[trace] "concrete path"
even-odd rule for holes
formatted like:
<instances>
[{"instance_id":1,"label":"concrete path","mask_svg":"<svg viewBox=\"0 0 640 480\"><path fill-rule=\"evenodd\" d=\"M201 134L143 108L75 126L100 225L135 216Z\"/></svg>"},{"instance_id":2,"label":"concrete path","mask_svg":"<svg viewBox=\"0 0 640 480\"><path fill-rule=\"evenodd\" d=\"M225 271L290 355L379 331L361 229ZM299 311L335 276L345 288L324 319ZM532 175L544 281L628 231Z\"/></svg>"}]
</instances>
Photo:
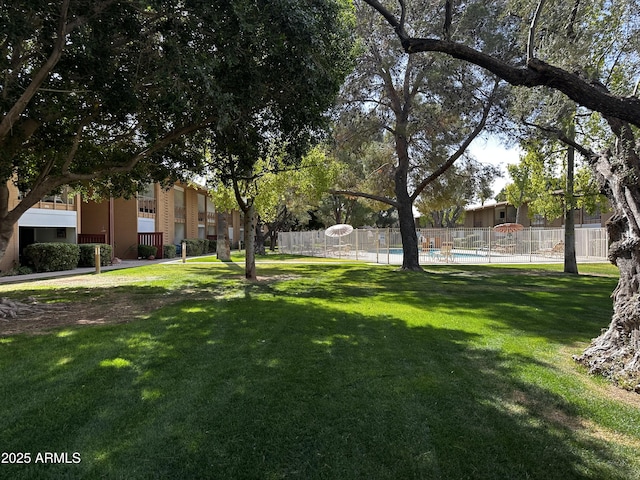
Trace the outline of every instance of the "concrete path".
<instances>
[{"instance_id":1,"label":"concrete path","mask_svg":"<svg viewBox=\"0 0 640 480\"><path fill-rule=\"evenodd\" d=\"M95 267L83 267L70 270L36 273L21 275L4 276L0 277L0 284L21 283L39 280L54 278L87 274L95 274ZM144 260L122 260L121 263L101 267L101 272L142 266L159 263L178 263L182 261L179 257L172 259Z\"/></svg>"}]
</instances>

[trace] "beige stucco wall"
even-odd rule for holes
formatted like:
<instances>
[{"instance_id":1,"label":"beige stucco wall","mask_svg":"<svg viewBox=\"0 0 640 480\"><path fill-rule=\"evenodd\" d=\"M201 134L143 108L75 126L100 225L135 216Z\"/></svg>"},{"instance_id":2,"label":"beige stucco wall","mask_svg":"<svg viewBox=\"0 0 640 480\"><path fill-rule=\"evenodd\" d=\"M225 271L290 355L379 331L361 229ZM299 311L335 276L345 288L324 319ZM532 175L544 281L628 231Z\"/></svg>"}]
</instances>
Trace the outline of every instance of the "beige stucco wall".
<instances>
[{"instance_id":1,"label":"beige stucco wall","mask_svg":"<svg viewBox=\"0 0 640 480\"><path fill-rule=\"evenodd\" d=\"M110 244L109 231L109 200L105 200L100 202L90 202L82 204L81 219L81 233L88 234L105 234L106 242Z\"/></svg>"},{"instance_id":2,"label":"beige stucco wall","mask_svg":"<svg viewBox=\"0 0 640 480\"><path fill-rule=\"evenodd\" d=\"M137 258L137 234L138 226L137 203L135 198L130 199L116 198L113 203L114 213L114 255L119 258Z\"/></svg>"}]
</instances>

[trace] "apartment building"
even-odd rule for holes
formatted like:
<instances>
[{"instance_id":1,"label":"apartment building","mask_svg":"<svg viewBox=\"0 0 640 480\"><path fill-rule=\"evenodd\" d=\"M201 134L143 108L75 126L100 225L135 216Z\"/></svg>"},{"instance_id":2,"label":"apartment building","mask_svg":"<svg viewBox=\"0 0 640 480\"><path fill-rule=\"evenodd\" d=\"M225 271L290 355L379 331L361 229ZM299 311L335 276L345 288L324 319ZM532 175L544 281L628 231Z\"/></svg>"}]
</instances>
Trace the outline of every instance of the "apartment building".
<instances>
[{"instance_id":1,"label":"apartment building","mask_svg":"<svg viewBox=\"0 0 640 480\"><path fill-rule=\"evenodd\" d=\"M138 243L157 245L162 256L162 245L181 243L184 238L206 238L215 239L218 215L215 207L204 188L195 185L177 184L167 189L153 183L136 197L128 198L112 198L99 201L83 202L78 195L73 195L68 189L63 189L61 194L44 198L25 213L14 227L14 233L4 256L0 262L0 271L5 272L20 264L20 256L25 246L34 243L61 242L72 243L107 243L113 247L114 256L123 259L136 258ZM243 235L241 217L238 211L223 214L227 225L229 238L232 245L237 245ZM10 208L14 207L20 199L20 191L9 181L10 195Z\"/></svg>"},{"instance_id":2,"label":"apartment building","mask_svg":"<svg viewBox=\"0 0 640 480\"><path fill-rule=\"evenodd\" d=\"M215 206L209 197L206 189L194 185L176 184L166 190L157 183L149 186L135 198L113 198L97 202L88 202L82 205L80 242L88 241L93 242L104 237L104 242L113 246L114 256L123 259L136 258L138 243L158 246L158 255L162 256L162 245L174 244L179 245L184 238L216 238L216 224L218 217ZM230 242L235 245L241 238L241 219L238 212L225 213Z\"/></svg>"},{"instance_id":3,"label":"apartment building","mask_svg":"<svg viewBox=\"0 0 640 480\"><path fill-rule=\"evenodd\" d=\"M465 211L464 228L492 227L502 223L512 223L516 222L516 207L506 202L498 202L498 203L468 209ZM519 216L521 224L526 227L542 227L546 228L561 227L564 225L564 219L560 218L548 219L541 215L535 215L530 219L527 203L520 206L520 212ZM575 210L574 218L576 227L604 227L607 221L611 216L612 212L597 212L593 214L589 214L582 208Z\"/></svg>"},{"instance_id":4,"label":"apartment building","mask_svg":"<svg viewBox=\"0 0 640 480\"><path fill-rule=\"evenodd\" d=\"M77 243L77 234L80 230L80 212L82 207L80 197L71 193L68 189L63 189L59 195L53 195L44 198L25 213L14 226L14 231L10 242L0 263L0 271L4 273L20 263L20 255L25 246L34 243L58 242ZM21 194L11 180L8 184L9 190L9 209L14 208L21 198Z\"/></svg>"}]
</instances>

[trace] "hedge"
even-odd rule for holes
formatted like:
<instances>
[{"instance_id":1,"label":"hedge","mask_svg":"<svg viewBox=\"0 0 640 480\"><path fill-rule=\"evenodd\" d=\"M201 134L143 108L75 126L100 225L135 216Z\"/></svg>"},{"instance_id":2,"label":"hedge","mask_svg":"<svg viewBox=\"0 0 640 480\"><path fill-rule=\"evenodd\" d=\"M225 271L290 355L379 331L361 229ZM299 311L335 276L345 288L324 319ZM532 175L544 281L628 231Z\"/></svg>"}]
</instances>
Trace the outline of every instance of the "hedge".
<instances>
[{"instance_id":1,"label":"hedge","mask_svg":"<svg viewBox=\"0 0 640 480\"><path fill-rule=\"evenodd\" d=\"M95 267L95 246L100 245L100 265L105 266L111 264L112 254L112 246L107 244L97 244L94 243L90 244L79 244L79 258L78 267Z\"/></svg>"},{"instance_id":2,"label":"hedge","mask_svg":"<svg viewBox=\"0 0 640 480\"><path fill-rule=\"evenodd\" d=\"M156 257L155 256L157 253L157 247L148 245L139 244L138 247L138 257L145 258L152 256Z\"/></svg>"},{"instance_id":3,"label":"hedge","mask_svg":"<svg viewBox=\"0 0 640 480\"><path fill-rule=\"evenodd\" d=\"M202 255L209 252L209 240L205 239L195 238L190 239L186 239L182 240L186 243L187 251L187 256L197 256Z\"/></svg>"},{"instance_id":4,"label":"hedge","mask_svg":"<svg viewBox=\"0 0 640 480\"><path fill-rule=\"evenodd\" d=\"M176 256L176 250L177 252L176 245L169 244L171 245L164 245L163 248L163 257L166 258L175 258Z\"/></svg>"},{"instance_id":5,"label":"hedge","mask_svg":"<svg viewBox=\"0 0 640 480\"><path fill-rule=\"evenodd\" d=\"M23 252L29 263L36 272L46 272L66 270L71 270L78 267L80 253L80 249L77 244L65 243L37 243L26 246Z\"/></svg>"}]
</instances>

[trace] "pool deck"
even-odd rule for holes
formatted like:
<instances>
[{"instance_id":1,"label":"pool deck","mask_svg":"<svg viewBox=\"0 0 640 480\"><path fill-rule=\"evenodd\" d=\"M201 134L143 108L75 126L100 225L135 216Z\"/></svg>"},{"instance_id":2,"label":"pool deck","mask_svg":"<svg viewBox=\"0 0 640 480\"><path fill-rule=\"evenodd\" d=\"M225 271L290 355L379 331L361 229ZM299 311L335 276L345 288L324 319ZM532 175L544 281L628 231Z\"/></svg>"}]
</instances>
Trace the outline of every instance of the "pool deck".
<instances>
[{"instance_id":1,"label":"pool deck","mask_svg":"<svg viewBox=\"0 0 640 480\"><path fill-rule=\"evenodd\" d=\"M502 264L553 263L561 263L565 260L563 255L545 255L536 253L528 254L514 254L506 252L492 252L480 250L452 250L450 254L444 254L435 249L427 252L422 250L419 254L419 261L421 265L454 264L464 265L481 264L491 264L498 263ZM402 265L403 253L395 253L396 249L375 252L365 251L334 252L330 250L310 252L290 252L304 255L365 261L372 263L395 265ZM578 258L578 262L606 262L607 258Z\"/></svg>"}]
</instances>

